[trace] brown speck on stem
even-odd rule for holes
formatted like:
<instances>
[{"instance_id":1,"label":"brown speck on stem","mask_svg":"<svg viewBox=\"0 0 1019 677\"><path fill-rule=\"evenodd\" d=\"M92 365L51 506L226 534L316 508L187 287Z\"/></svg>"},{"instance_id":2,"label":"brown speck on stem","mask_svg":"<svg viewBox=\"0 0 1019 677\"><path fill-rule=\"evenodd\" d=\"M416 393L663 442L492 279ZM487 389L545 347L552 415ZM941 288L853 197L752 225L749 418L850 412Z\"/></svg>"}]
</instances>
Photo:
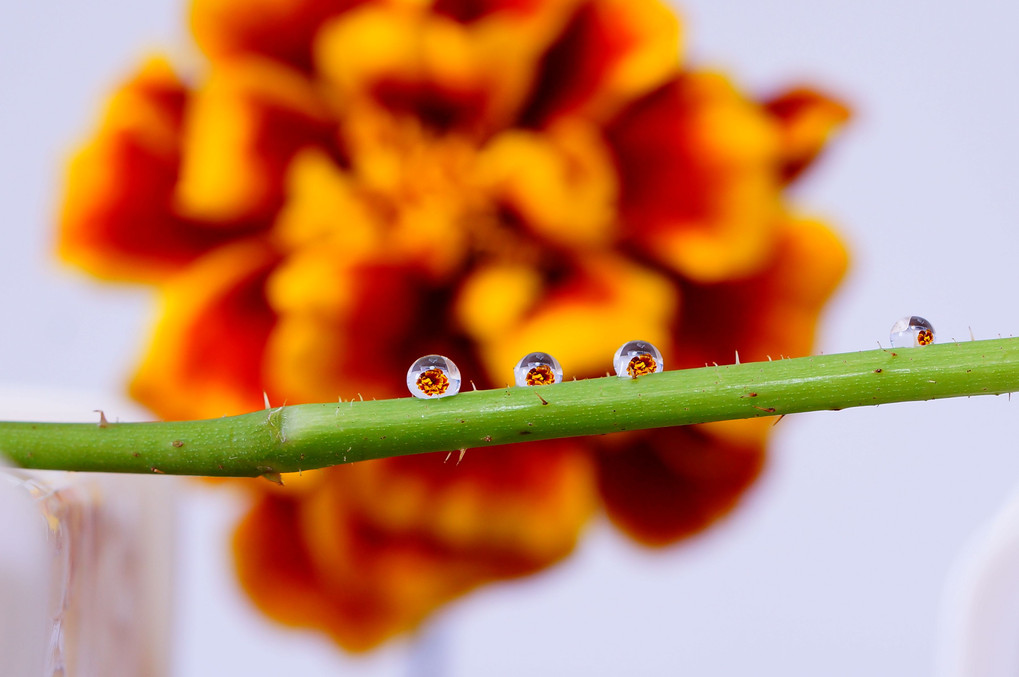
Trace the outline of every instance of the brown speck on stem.
<instances>
[{"instance_id":1,"label":"brown speck on stem","mask_svg":"<svg viewBox=\"0 0 1019 677\"><path fill-rule=\"evenodd\" d=\"M137 458L140 457L140 453L138 452L133 452L133 457Z\"/></svg>"},{"instance_id":2,"label":"brown speck on stem","mask_svg":"<svg viewBox=\"0 0 1019 677\"><path fill-rule=\"evenodd\" d=\"M882 368L878 368L874 370L874 373L882 373Z\"/></svg>"},{"instance_id":3,"label":"brown speck on stem","mask_svg":"<svg viewBox=\"0 0 1019 677\"><path fill-rule=\"evenodd\" d=\"M486 435L481 439L486 442L492 442L493 439L491 435Z\"/></svg>"},{"instance_id":4,"label":"brown speck on stem","mask_svg":"<svg viewBox=\"0 0 1019 677\"><path fill-rule=\"evenodd\" d=\"M158 474L165 474L165 472L153 466L151 469L152 472Z\"/></svg>"},{"instance_id":5,"label":"brown speck on stem","mask_svg":"<svg viewBox=\"0 0 1019 677\"><path fill-rule=\"evenodd\" d=\"M184 446L184 442L181 440L174 440L170 445L176 448L179 448Z\"/></svg>"}]
</instances>

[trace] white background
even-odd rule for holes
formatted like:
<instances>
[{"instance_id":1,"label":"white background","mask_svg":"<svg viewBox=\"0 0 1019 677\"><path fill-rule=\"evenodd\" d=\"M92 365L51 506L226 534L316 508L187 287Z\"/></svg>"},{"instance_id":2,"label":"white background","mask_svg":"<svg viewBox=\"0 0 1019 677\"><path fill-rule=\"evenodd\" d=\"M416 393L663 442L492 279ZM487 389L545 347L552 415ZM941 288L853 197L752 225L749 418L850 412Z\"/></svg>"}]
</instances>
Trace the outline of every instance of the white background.
<instances>
[{"instance_id":1,"label":"white background","mask_svg":"<svg viewBox=\"0 0 1019 677\"><path fill-rule=\"evenodd\" d=\"M253 614L233 585L226 559L227 530L238 509L230 495L188 487L182 505L174 675L267 674L461 675L768 674L883 675L926 674L934 670L943 590L958 554L1019 481L1015 423L1019 402L987 397L788 417L777 427L768 472L732 518L702 537L670 550L650 553L626 543L603 524L595 525L572 560L540 577L484 590L445 612L421 641L362 659L348 659L316 636L280 629ZM1017 9L986 0L938 9L928 2L761 0L751 3L693 0L683 3L691 62L724 68L749 90L764 95L799 82L817 82L849 99L856 112L854 123L821 164L796 190L797 205L835 221L853 251L853 272L824 317L820 349L828 353L873 348L897 317L915 312L932 320L941 339L1014 335L1019 324L1014 296L1019 138ZM0 318L0 381L120 393L141 350L154 310L149 290L100 284L58 266L52 255L54 207L67 151L93 127L103 97L146 51L160 44L186 55L183 0L11 1L0 2Z\"/></svg>"}]
</instances>

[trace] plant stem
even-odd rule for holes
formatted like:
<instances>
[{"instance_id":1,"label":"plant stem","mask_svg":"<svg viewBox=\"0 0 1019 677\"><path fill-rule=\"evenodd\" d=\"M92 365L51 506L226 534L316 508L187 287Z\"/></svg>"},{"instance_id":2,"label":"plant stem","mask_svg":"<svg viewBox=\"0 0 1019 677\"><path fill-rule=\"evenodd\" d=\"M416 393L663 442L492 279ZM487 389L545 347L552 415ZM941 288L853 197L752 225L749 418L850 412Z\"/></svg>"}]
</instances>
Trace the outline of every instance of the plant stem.
<instances>
[{"instance_id":1,"label":"plant stem","mask_svg":"<svg viewBox=\"0 0 1019 677\"><path fill-rule=\"evenodd\" d=\"M672 371L631 379L607 377L529 388L509 388L465 393L429 402L411 398L286 406L238 416L203 421L87 424L0 422L0 449L13 463L26 468L216 476L264 476L392 456L735 419L929 399L1004 393L1019 390L1019 337L901 349L891 349Z\"/></svg>"}]
</instances>

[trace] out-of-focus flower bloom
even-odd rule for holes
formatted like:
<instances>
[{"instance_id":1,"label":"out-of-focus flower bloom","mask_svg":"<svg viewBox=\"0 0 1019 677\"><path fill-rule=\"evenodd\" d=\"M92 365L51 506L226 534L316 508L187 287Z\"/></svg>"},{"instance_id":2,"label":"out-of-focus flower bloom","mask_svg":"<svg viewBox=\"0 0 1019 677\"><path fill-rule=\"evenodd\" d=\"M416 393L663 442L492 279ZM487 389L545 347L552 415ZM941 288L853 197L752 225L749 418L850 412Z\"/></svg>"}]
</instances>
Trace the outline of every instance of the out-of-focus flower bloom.
<instances>
[{"instance_id":1,"label":"out-of-focus flower bloom","mask_svg":"<svg viewBox=\"0 0 1019 677\"><path fill-rule=\"evenodd\" d=\"M762 104L740 93L724 75L681 68L679 22L658 0L447 0L421 1L194 0L191 25L210 67L196 82L184 82L165 59L151 58L113 96L97 132L73 159L61 218L60 249L63 257L103 277L152 283L162 290L161 320L131 388L136 397L166 419L212 417L258 409L265 390L274 403L405 396L405 369L420 354L446 353L480 389L513 383L512 366L528 351L548 350L576 377L603 375L617 346L636 337L657 344L672 368L755 359L808 353L818 312L845 270L845 249L823 225L791 212L782 190L809 165L847 114L840 103L801 89ZM345 466L292 478L285 489L253 486L254 505L234 541L240 579L258 606L284 623L321 628L349 649L365 649L419 624L435 607L483 583L533 573L566 556L599 503L623 530L646 544L667 544L702 529L731 508L760 470L769 423L758 420L497 448L471 454L458 466L432 454Z\"/></svg>"}]
</instances>

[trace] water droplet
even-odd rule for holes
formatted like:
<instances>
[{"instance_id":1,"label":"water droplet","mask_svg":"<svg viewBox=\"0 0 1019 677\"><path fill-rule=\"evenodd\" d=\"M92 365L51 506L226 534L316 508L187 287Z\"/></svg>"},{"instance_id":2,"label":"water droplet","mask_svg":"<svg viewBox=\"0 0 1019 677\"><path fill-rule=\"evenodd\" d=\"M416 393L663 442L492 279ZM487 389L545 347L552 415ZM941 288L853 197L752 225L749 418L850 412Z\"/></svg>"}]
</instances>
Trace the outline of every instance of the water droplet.
<instances>
[{"instance_id":1,"label":"water droplet","mask_svg":"<svg viewBox=\"0 0 1019 677\"><path fill-rule=\"evenodd\" d=\"M890 340L892 347L912 347L928 345L934 342L935 332L933 326L924 317L914 316L909 316L900 319L891 327Z\"/></svg>"},{"instance_id":2,"label":"water droplet","mask_svg":"<svg viewBox=\"0 0 1019 677\"><path fill-rule=\"evenodd\" d=\"M517 386L530 386L549 385L561 382L563 377L563 369L557 360L548 353L540 352L534 352L527 355L520 360L514 369L515 381Z\"/></svg>"},{"instance_id":3,"label":"water droplet","mask_svg":"<svg viewBox=\"0 0 1019 677\"><path fill-rule=\"evenodd\" d=\"M644 375L663 371L664 365L661 353L653 344L643 341L629 341L621 346L616 352L613 359L614 368L618 376L622 378L635 378Z\"/></svg>"},{"instance_id":4,"label":"water droplet","mask_svg":"<svg viewBox=\"0 0 1019 677\"><path fill-rule=\"evenodd\" d=\"M432 399L453 396L459 392L461 384L461 375L459 369L450 359L440 355L425 355L418 359L412 364L407 373L407 386L413 396L423 399Z\"/></svg>"}]
</instances>

